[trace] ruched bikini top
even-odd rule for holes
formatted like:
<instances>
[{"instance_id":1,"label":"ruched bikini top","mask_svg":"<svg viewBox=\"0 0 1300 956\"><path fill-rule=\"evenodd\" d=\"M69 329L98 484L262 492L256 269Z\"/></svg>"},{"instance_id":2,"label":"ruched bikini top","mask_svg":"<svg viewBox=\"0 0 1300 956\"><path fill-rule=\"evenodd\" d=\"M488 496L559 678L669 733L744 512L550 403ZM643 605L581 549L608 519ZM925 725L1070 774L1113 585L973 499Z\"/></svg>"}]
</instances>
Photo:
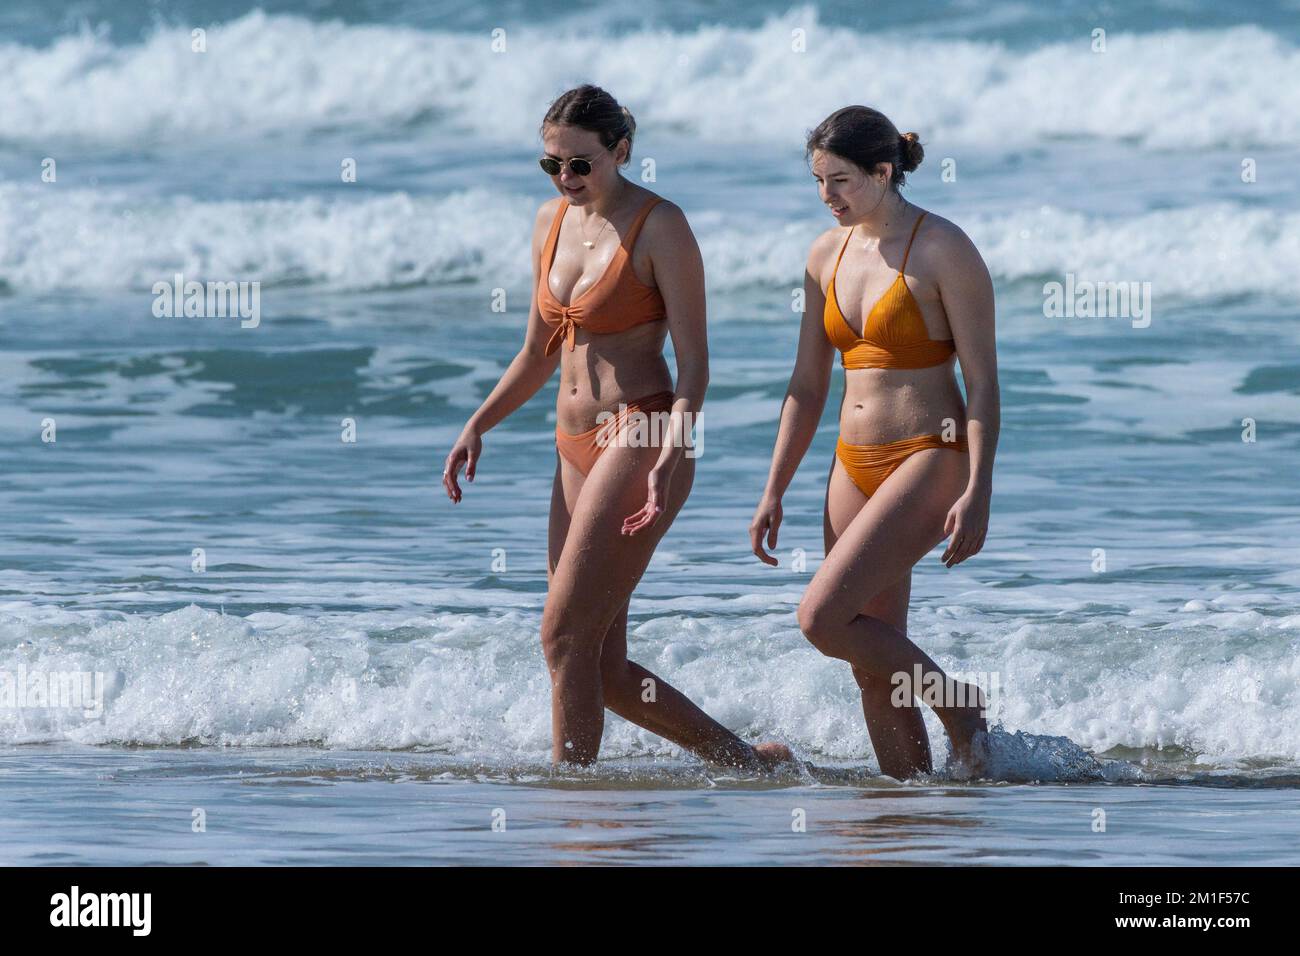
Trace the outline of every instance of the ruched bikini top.
<instances>
[{"instance_id":1,"label":"ruched bikini top","mask_svg":"<svg viewBox=\"0 0 1300 956\"><path fill-rule=\"evenodd\" d=\"M566 339L571 352L575 346L575 330L580 327L590 333L603 334L623 331L641 324L666 319L666 306L658 289L645 284L638 279L631 263L631 253L646 218L663 197L654 196L646 203L621 241L619 248L598 280L565 306L558 302L550 290L549 275L563 218L570 205L564 198L553 222L541 256L546 266L540 278L537 294L538 309L544 322L556 328L547 344L544 354L551 355Z\"/></svg>"},{"instance_id":2,"label":"ruched bikini top","mask_svg":"<svg viewBox=\"0 0 1300 956\"><path fill-rule=\"evenodd\" d=\"M827 292L824 313L824 327L829 340L842 354L842 364L845 369L874 368L918 369L940 364L955 352L953 339L933 340L929 338L920 309L904 279L904 271L917 230L926 213L922 212L915 224L896 279L865 316L863 336L859 336L851 329L840 310L835 291L835 275L852 234L853 228L841 248Z\"/></svg>"}]
</instances>

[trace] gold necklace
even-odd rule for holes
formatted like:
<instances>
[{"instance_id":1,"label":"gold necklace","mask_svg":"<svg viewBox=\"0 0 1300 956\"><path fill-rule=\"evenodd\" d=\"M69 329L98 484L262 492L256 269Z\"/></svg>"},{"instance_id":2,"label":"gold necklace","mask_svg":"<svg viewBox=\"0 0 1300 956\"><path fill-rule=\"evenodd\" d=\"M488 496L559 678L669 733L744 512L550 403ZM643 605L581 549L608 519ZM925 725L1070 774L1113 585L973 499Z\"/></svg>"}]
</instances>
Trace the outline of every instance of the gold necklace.
<instances>
[{"instance_id":1,"label":"gold necklace","mask_svg":"<svg viewBox=\"0 0 1300 956\"><path fill-rule=\"evenodd\" d=\"M580 230L583 236L582 245L588 250L592 249L610 223L610 219L606 218L604 223L594 239L590 240L586 239L585 224L580 223ZM619 192L619 200L626 190L625 189Z\"/></svg>"}]
</instances>

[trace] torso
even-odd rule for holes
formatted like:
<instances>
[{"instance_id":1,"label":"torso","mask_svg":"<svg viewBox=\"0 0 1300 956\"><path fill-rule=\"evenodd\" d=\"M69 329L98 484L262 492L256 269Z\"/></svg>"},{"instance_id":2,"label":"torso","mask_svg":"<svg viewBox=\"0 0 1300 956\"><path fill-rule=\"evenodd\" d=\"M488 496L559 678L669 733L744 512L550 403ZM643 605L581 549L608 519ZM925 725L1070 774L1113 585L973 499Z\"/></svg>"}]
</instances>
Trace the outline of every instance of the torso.
<instances>
[{"instance_id":1,"label":"torso","mask_svg":"<svg viewBox=\"0 0 1300 956\"><path fill-rule=\"evenodd\" d=\"M943 434L947 418L956 422L955 435L965 434L965 406L955 378L955 355L940 364L920 369L876 368L845 369L845 391L840 413L840 434L845 442L853 444L880 444L924 434ZM913 207L904 227L884 242L884 250L862 248L869 240L856 230L835 274L835 295L844 318L855 335L862 335L865 316L894 283L918 211ZM936 267L926 254L926 227L936 228L932 212L920 226L907 262L903 280L918 306L930 339L953 338L938 290ZM827 294L838 253L848 231L847 226L831 230L835 240L826 242L831 254L825 258L820 281Z\"/></svg>"},{"instance_id":2,"label":"torso","mask_svg":"<svg viewBox=\"0 0 1300 956\"><path fill-rule=\"evenodd\" d=\"M561 346L561 378L557 404L557 425L566 432L577 433L594 427L600 411L616 411L619 403L632 401L656 392L673 390L673 379L663 352L668 322L654 320L614 333L593 334L580 327L575 330L574 350ZM552 298L560 305L582 303L584 295L602 280L618 252L621 238L652 194L636 186L635 192L614 215L609 226L596 238L601 226L588 227L587 239L595 240L592 250L584 247L578 208L571 208L562 220L549 273L543 260L541 273ZM655 288L649 227L656 210L652 210L633 248L627 266L642 284ZM553 219L564 199L552 200L547 221Z\"/></svg>"}]
</instances>

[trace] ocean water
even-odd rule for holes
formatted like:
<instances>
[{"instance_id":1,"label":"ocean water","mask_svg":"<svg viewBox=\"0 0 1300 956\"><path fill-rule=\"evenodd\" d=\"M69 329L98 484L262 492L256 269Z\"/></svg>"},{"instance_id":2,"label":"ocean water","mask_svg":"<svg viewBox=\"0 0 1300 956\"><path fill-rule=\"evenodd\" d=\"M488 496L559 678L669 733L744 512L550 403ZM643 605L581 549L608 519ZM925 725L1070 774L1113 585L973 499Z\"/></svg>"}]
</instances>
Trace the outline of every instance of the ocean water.
<instances>
[{"instance_id":1,"label":"ocean water","mask_svg":"<svg viewBox=\"0 0 1300 956\"><path fill-rule=\"evenodd\" d=\"M708 3L208 2L0 6L0 396L0 675L101 674L102 708L0 698L0 862L1296 863L1300 858L1300 377L1299 6L1101 3L751 4L724 14ZM750 555L746 529L765 477L798 329L790 305L810 239L829 224L801 155L802 136L833 108L869 103L923 138L928 159L910 178L909 198L962 225L983 253L996 282L1003 417L989 540L980 556L948 571L933 552L914 572L910 635L949 670L993 677L994 779L968 784L943 773L905 786L879 775L848 670L805 644L793 612L821 556L821 503L835 439L836 397L788 497L777 570ZM708 273L712 381L695 489L632 600L629 651L747 739L784 739L807 766L767 779L710 769L611 714L598 767L584 773L549 769L549 690L539 648L556 381L486 437L478 479L453 508L438 481L446 449L517 350L528 307L528 224L552 187L536 167L537 125L550 98L586 79L609 87L638 117L632 176L653 159L654 188L687 211ZM154 317L152 285L174 277L260 283L260 321ZM1150 283L1150 320L1045 317L1043 285L1076 280ZM926 712L937 764L947 756L941 726Z\"/></svg>"}]
</instances>

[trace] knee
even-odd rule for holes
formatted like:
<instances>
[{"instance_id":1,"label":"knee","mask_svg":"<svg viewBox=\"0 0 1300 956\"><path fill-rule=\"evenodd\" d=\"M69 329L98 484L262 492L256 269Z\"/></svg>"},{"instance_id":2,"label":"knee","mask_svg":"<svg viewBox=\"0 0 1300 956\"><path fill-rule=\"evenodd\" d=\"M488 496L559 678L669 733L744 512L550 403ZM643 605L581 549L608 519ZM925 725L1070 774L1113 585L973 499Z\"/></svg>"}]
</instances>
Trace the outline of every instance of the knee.
<instances>
[{"instance_id":1,"label":"knee","mask_svg":"<svg viewBox=\"0 0 1300 956\"><path fill-rule=\"evenodd\" d=\"M599 643L593 640L573 615L561 611L551 612L548 608L543 614L541 630L541 644L548 667L553 671L561 666L590 659L593 663L599 653Z\"/></svg>"},{"instance_id":2,"label":"knee","mask_svg":"<svg viewBox=\"0 0 1300 956\"><path fill-rule=\"evenodd\" d=\"M800 603L797 614L799 626L806 639L816 648L824 654L832 657L831 650L844 624L832 606L823 601L806 596Z\"/></svg>"}]
</instances>

